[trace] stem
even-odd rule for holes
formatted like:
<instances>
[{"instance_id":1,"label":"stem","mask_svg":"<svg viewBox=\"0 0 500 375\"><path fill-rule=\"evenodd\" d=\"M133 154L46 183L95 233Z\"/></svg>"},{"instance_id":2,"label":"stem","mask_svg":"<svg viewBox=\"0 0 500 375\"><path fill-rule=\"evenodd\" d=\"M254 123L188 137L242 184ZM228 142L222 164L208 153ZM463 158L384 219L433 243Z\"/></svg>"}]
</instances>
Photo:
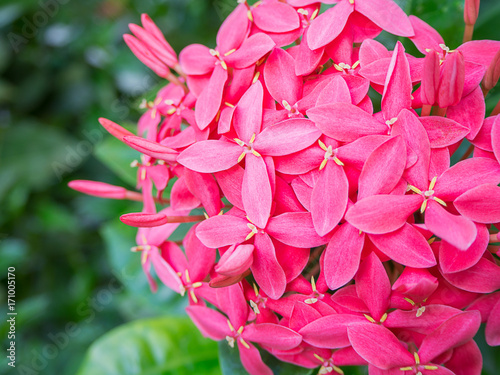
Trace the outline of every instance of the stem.
<instances>
[{"instance_id":1,"label":"stem","mask_svg":"<svg viewBox=\"0 0 500 375\"><path fill-rule=\"evenodd\" d=\"M169 73L165 78L172 83L179 86L183 88L184 92L187 94L189 91L185 84L180 81L178 77L173 74L174 73L169 72Z\"/></svg>"},{"instance_id":2,"label":"stem","mask_svg":"<svg viewBox=\"0 0 500 375\"><path fill-rule=\"evenodd\" d=\"M499 114L500 114L500 99L499 101L495 107L491 114L491 116L495 116Z\"/></svg>"},{"instance_id":3,"label":"stem","mask_svg":"<svg viewBox=\"0 0 500 375\"><path fill-rule=\"evenodd\" d=\"M139 192L127 191L126 194L125 198L129 200L141 202L143 201L143 195L140 193ZM171 200L167 199L154 198L154 200L156 203L165 204L169 204Z\"/></svg>"},{"instance_id":4,"label":"stem","mask_svg":"<svg viewBox=\"0 0 500 375\"><path fill-rule=\"evenodd\" d=\"M446 116L447 108L446 106L446 108L442 108L438 107L437 110L437 111L436 115L439 116L444 117Z\"/></svg>"},{"instance_id":5,"label":"stem","mask_svg":"<svg viewBox=\"0 0 500 375\"><path fill-rule=\"evenodd\" d=\"M430 105L423 105L421 113L421 117L428 116L430 116L432 108L432 106Z\"/></svg>"},{"instance_id":6,"label":"stem","mask_svg":"<svg viewBox=\"0 0 500 375\"><path fill-rule=\"evenodd\" d=\"M489 243L499 243L500 241L499 236L498 238L498 233L493 233L495 234L490 234L489 241Z\"/></svg>"},{"instance_id":7,"label":"stem","mask_svg":"<svg viewBox=\"0 0 500 375\"><path fill-rule=\"evenodd\" d=\"M463 39L463 43L465 43L472 40L473 33L474 29L474 25L472 25L466 24L465 27Z\"/></svg>"},{"instance_id":8,"label":"stem","mask_svg":"<svg viewBox=\"0 0 500 375\"><path fill-rule=\"evenodd\" d=\"M474 149L474 145L472 143L468 148L464 154L461 158L460 161L462 161L466 159L470 156Z\"/></svg>"}]
</instances>

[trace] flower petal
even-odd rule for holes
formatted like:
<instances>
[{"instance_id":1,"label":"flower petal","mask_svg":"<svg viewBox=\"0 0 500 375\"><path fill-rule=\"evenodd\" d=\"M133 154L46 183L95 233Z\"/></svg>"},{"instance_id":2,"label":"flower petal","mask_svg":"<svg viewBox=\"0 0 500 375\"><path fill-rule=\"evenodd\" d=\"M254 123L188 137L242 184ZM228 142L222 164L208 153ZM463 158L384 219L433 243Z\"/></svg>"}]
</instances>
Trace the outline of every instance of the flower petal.
<instances>
[{"instance_id":1,"label":"flower petal","mask_svg":"<svg viewBox=\"0 0 500 375\"><path fill-rule=\"evenodd\" d=\"M469 219L479 223L483 223L487 224L500 222L500 187L492 184L483 184L485 185L480 185L462 194L454 201L454 205L458 212Z\"/></svg>"}]
</instances>

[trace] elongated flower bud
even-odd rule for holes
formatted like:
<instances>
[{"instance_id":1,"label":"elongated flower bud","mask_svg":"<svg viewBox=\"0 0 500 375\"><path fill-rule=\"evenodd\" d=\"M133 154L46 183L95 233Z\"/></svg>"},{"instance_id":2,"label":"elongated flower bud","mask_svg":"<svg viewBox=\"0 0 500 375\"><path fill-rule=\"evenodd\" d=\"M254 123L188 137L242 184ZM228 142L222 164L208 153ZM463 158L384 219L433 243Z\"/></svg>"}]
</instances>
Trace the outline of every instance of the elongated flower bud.
<instances>
[{"instance_id":1,"label":"elongated flower bud","mask_svg":"<svg viewBox=\"0 0 500 375\"><path fill-rule=\"evenodd\" d=\"M127 189L117 186L101 182L88 180L75 180L68 183L68 186L72 189L86 194L103 198L118 199L126 199Z\"/></svg>"},{"instance_id":2,"label":"elongated flower bud","mask_svg":"<svg viewBox=\"0 0 500 375\"><path fill-rule=\"evenodd\" d=\"M489 66L485 74L482 85L485 90L488 91L492 89L497 83L500 77L500 49L494 57Z\"/></svg>"},{"instance_id":3,"label":"elongated flower bud","mask_svg":"<svg viewBox=\"0 0 500 375\"><path fill-rule=\"evenodd\" d=\"M446 108L450 106L453 106L459 103L462 97L465 80L465 71L463 54L459 51L455 51L447 56L443 64L441 72L438 97L438 104L440 108Z\"/></svg>"},{"instance_id":4,"label":"elongated flower bud","mask_svg":"<svg viewBox=\"0 0 500 375\"><path fill-rule=\"evenodd\" d=\"M170 72L169 68L161 61L139 40L133 36L126 33L123 37L126 43L139 60L155 72L159 76L163 78L169 76Z\"/></svg>"},{"instance_id":5,"label":"elongated flower bud","mask_svg":"<svg viewBox=\"0 0 500 375\"><path fill-rule=\"evenodd\" d=\"M134 134L114 122L109 120L105 118L99 118L99 123L112 135L118 139L122 141L125 136L134 136Z\"/></svg>"},{"instance_id":6,"label":"elongated flower bud","mask_svg":"<svg viewBox=\"0 0 500 375\"><path fill-rule=\"evenodd\" d=\"M157 58L166 64L170 67L174 67L177 63L177 57L171 53L165 48L166 46L147 31L139 26L134 24L129 24L129 27L132 32ZM165 43L167 42L163 40Z\"/></svg>"},{"instance_id":7,"label":"elongated flower bud","mask_svg":"<svg viewBox=\"0 0 500 375\"><path fill-rule=\"evenodd\" d=\"M145 154L157 159L173 162L177 159L178 152L170 148L155 142L153 142L137 136L131 135L123 138L124 142L131 147Z\"/></svg>"},{"instance_id":8,"label":"elongated flower bud","mask_svg":"<svg viewBox=\"0 0 500 375\"><path fill-rule=\"evenodd\" d=\"M478 16L480 4L480 0L465 0L464 13L464 20L467 25L474 25L476 22Z\"/></svg>"},{"instance_id":9,"label":"elongated flower bud","mask_svg":"<svg viewBox=\"0 0 500 375\"><path fill-rule=\"evenodd\" d=\"M424 60L424 68L421 86L421 100L424 105L433 105L436 101L436 94L438 90L439 84L439 79L440 67L439 56L436 51L430 51L426 56Z\"/></svg>"}]
</instances>

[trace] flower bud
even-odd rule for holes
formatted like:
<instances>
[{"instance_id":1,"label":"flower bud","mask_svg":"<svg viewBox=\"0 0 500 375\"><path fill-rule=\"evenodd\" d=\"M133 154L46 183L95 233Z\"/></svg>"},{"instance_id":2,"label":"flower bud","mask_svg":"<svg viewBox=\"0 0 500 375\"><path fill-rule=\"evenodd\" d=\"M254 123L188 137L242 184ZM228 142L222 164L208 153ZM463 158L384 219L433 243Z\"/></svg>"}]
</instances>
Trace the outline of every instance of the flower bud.
<instances>
[{"instance_id":1,"label":"flower bud","mask_svg":"<svg viewBox=\"0 0 500 375\"><path fill-rule=\"evenodd\" d=\"M491 90L497 83L500 77L500 49L494 57L486 71L482 84L484 89L487 91Z\"/></svg>"},{"instance_id":2,"label":"flower bud","mask_svg":"<svg viewBox=\"0 0 500 375\"><path fill-rule=\"evenodd\" d=\"M438 96L438 104L440 108L445 108L456 105L460 102L463 93L465 80L465 75L464 58L461 51L456 51L448 54L442 66L440 80Z\"/></svg>"},{"instance_id":3,"label":"flower bud","mask_svg":"<svg viewBox=\"0 0 500 375\"><path fill-rule=\"evenodd\" d=\"M127 189L122 187L116 186L101 182L86 180L75 180L68 183L68 185L71 189L90 195L103 198L116 199L126 199L127 193Z\"/></svg>"},{"instance_id":4,"label":"flower bud","mask_svg":"<svg viewBox=\"0 0 500 375\"><path fill-rule=\"evenodd\" d=\"M440 65L439 56L436 51L432 50L426 56L424 60L424 66L423 75L421 83L421 98L422 104L427 105L433 105L436 101L436 94L438 90L439 84Z\"/></svg>"},{"instance_id":5,"label":"flower bud","mask_svg":"<svg viewBox=\"0 0 500 375\"><path fill-rule=\"evenodd\" d=\"M480 0L465 0L464 13L464 20L467 25L474 25L476 22L478 16L480 4Z\"/></svg>"}]
</instances>

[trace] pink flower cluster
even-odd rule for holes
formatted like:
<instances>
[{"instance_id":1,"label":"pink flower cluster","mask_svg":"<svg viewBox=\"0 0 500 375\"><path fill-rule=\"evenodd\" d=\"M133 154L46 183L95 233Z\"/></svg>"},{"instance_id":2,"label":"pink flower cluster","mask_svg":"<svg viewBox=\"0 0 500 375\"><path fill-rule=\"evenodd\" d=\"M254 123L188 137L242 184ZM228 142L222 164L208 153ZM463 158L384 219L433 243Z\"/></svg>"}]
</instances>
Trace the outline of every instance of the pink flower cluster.
<instances>
[{"instance_id":1,"label":"pink flower cluster","mask_svg":"<svg viewBox=\"0 0 500 375\"><path fill-rule=\"evenodd\" d=\"M369 365L369 374L468 375L481 374L482 356L473 338L482 323L486 323L486 339L489 345L500 345L500 272L496 226L500 221L500 108L490 118L485 115L485 95L497 83L500 73L500 41L468 41L452 51L433 28L415 16L408 17L392 0L322 0L323 4L336 4L321 14L318 0L263 0L251 6L242 0L220 28L215 49L194 43L181 51L179 58L150 18L143 14L142 26L129 25L133 35L125 35L125 41L140 60L160 76L170 81L158 94L139 121L137 135L104 118L100 123L113 135L143 155L133 166L138 168L138 192L97 182L73 181L70 187L95 196L143 201L144 211L121 216L122 222L139 228L135 251L142 251L142 265L154 291L157 287L151 268L164 285L189 298L187 313L205 336L238 346L243 365L252 375L271 374L254 343L283 361L310 368L320 367L320 374L343 373L340 366ZM374 39L382 30L411 40L423 56L410 56L399 41L392 52ZM466 40L470 39L480 0L465 2ZM194 223L181 244L169 240L169 235L182 223ZM472 145L459 162L449 165L461 144ZM381 98L381 111L374 113L372 98ZM161 196L169 182L173 182L170 197ZM204 215L189 215L192 210L202 208Z\"/></svg>"}]
</instances>

